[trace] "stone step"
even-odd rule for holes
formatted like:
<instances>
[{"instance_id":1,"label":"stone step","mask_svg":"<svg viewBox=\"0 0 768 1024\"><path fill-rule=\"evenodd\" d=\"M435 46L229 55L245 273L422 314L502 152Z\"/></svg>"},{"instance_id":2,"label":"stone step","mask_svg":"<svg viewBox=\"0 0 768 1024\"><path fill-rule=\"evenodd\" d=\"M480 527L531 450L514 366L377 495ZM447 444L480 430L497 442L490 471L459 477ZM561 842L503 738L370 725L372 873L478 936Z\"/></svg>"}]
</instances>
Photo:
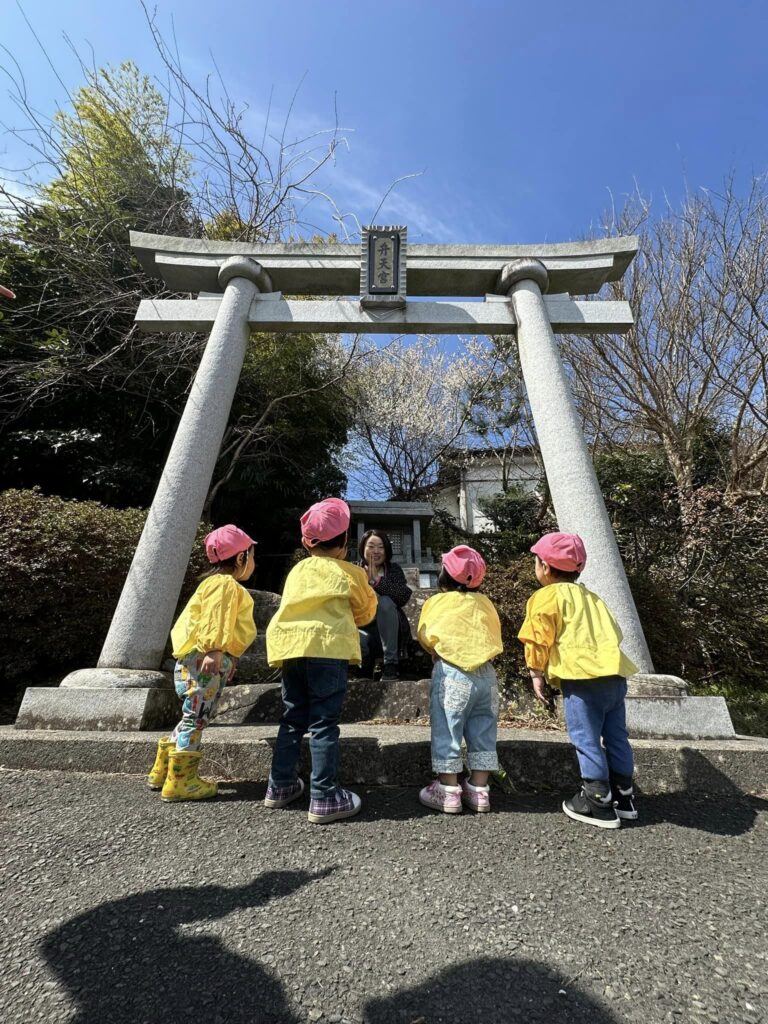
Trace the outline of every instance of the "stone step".
<instances>
[{"instance_id":1,"label":"stone step","mask_svg":"<svg viewBox=\"0 0 768 1024\"><path fill-rule=\"evenodd\" d=\"M340 721L347 723L384 719L404 722L428 721L430 679L415 680L377 681L362 679L349 679ZM220 725L253 725L278 722L282 711L281 685L231 685L224 690L217 709L215 722Z\"/></svg>"},{"instance_id":2,"label":"stone step","mask_svg":"<svg viewBox=\"0 0 768 1024\"><path fill-rule=\"evenodd\" d=\"M626 702L628 731L631 737L687 737L703 739L729 738L735 735L724 698L677 696L670 694L662 696L629 695ZM384 720L388 722L429 724L430 679L391 681L350 679L341 717L343 723L367 722L373 720ZM216 716L217 723L228 725L251 725L277 723L282 711L281 687L277 684L265 685L228 686L222 696ZM513 702L507 703L502 699L499 710L502 719L523 718ZM556 703L559 725L564 728L562 700Z\"/></svg>"},{"instance_id":3,"label":"stone step","mask_svg":"<svg viewBox=\"0 0 768 1024\"><path fill-rule=\"evenodd\" d=\"M729 740L635 740L634 745L639 789L647 794L693 790L708 797L727 796L737 793L768 794L768 739L740 737ZM22 730L0 726L0 768L130 774L142 777L149 769L160 733ZM342 725L341 781L351 785L391 784L417 786L431 777L429 729L419 726L380 726ZM517 793L567 792L578 783L574 750L563 733L501 728L498 741L498 755ZM204 742L206 772L222 780L267 781L276 730L275 726L228 726L219 724L207 730ZM305 739L301 771L308 778L308 751Z\"/></svg>"},{"instance_id":4,"label":"stone step","mask_svg":"<svg viewBox=\"0 0 768 1024\"><path fill-rule=\"evenodd\" d=\"M15 724L16 729L145 730L171 727L179 719L181 702L171 688L70 688L28 687ZM627 726L631 737L689 737L695 739L725 739L736 735L723 697L656 696L652 697L630 695L627 699ZM345 723L377 721L428 724L430 679L392 681L350 679L341 719ZM277 723L282 711L281 688L279 682L271 681L230 685L222 695L216 719L219 725L251 725ZM502 720L529 719L514 702L507 704L502 700L499 713ZM557 701L557 712L562 726L562 702Z\"/></svg>"}]
</instances>

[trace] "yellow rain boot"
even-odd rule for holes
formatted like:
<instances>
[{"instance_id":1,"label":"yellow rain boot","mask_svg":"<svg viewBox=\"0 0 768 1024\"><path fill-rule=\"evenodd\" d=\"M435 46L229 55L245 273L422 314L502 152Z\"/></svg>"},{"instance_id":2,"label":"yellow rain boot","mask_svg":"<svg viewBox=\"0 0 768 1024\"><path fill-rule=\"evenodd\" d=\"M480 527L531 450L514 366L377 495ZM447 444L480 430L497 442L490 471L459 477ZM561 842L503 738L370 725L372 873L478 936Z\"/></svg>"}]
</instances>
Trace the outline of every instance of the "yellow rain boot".
<instances>
[{"instance_id":1,"label":"yellow rain boot","mask_svg":"<svg viewBox=\"0 0 768 1024\"><path fill-rule=\"evenodd\" d=\"M168 771L161 795L163 801L170 802L207 799L217 796L217 783L206 780L198 778L198 766L202 753L198 751L178 751L174 749L170 751Z\"/></svg>"},{"instance_id":2,"label":"yellow rain boot","mask_svg":"<svg viewBox=\"0 0 768 1024\"><path fill-rule=\"evenodd\" d=\"M147 784L150 789L155 790L161 790L165 781L168 771L169 755L171 750L175 748L175 741L171 741L167 736L159 738L155 761L147 778Z\"/></svg>"}]
</instances>

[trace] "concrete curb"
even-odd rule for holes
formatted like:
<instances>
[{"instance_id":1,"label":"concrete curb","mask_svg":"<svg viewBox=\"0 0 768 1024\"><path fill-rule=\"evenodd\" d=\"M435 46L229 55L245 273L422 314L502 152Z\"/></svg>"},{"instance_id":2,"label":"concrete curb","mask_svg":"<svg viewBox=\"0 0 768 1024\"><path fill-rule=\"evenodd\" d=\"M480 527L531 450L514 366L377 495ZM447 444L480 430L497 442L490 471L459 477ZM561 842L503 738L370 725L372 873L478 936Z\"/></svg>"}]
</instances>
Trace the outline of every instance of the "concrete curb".
<instances>
[{"instance_id":1,"label":"concrete curb","mask_svg":"<svg viewBox=\"0 0 768 1024\"><path fill-rule=\"evenodd\" d=\"M639 789L648 794L694 790L701 795L768 794L768 739L741 736L731 740L676 741L672 740L634 740ZM148 771L159 733L87 732L24 730L0 726L0 768L144 775ZM342 726L342 781L351 784L389 784L416 785L431 776L428 729L417 726L355 725ZM578 775L573 750L565 734L513 729L499 730L498 754L515 789L522 793L565 791L576 784ZM204 744L207 773L224 780L266 781L277 726L216 726L207 731ZM308 761L306 742L302 769L306 776Z\"/></svg>"}]
</instances>

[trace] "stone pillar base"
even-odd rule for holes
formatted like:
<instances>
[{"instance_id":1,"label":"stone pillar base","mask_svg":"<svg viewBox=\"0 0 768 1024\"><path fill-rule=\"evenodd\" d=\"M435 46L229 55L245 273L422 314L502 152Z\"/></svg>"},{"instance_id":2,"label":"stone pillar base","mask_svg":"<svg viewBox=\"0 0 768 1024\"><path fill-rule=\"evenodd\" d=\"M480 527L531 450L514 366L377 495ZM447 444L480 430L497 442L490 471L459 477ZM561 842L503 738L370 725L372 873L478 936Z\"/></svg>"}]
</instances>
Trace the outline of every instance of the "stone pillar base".
<instances>
[{"instance_id":1,"label":"stone pillar base","mask_svg":"<svg viewBox=\"0 0 768 1024\"><path fill-rule=\"evenodd\" d=\"M724 697L686 696L634 696L630 693L626 700L627 727L630 738L660 738L723 739L732 738L736 735Z\"/></svg>"},{"instance_id":2,"label":"stone pillar base","mask_svg":"<svg viewBox=\"0 0 768 1024\"><path fill-rule=\"evenodd\" d=\"M628 697L685 697L687 693L687 684L685 680L677 676L655 673L638 673L628 678Z\"/></svg>"},{"instance_id":3,"label":"stone pillar base","mask_svg":"<svg viewBox=\"0 0 768 1024\"><path fill-rule=\"evenodd\" d=\"M173 689L173 668L169 671L163 671L146 669L97 667L77 670L70 673L62 680L60 686L69 689L126 689L130 688Z\"/></svg>"},{"instance_id":4,"label":"stone pillar base","mask_svg":"<svg viewBox=\"0 0 768 1024\"><path fill-rule=\"evenodd\" d=\"M638 673L628 679L627 710L627 725L630 737L639 738L663 738L722 739L735 737L735 732L724 697L687 696L687 682L679 677L663 674Z\"/></svg>"},{"instance_id":5,"label":"stone pillar base","mask_svg":"<svg viewBox=\"0 0 768 1024\"><path fill-rule=\"evenodd\" d=\"M59 687L28 687L15 723L17 729L116 731L160 730L172 727L180 718L180 701L173 689L132 685L119 688L107 685L100 687L65 686Z\"/></svg>"}]
</instances>

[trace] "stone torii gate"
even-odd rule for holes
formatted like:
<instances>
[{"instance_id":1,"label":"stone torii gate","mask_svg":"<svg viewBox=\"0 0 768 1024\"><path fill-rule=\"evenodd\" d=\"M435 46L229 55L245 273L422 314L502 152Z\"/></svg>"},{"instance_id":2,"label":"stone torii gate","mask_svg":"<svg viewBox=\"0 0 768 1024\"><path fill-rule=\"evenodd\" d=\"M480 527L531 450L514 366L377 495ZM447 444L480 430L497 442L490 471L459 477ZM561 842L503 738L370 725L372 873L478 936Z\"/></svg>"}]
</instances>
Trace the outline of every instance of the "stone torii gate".
<instances>
[{"instance_id":1,"label":"stone torii gate","mask_svg":"<svg viewBox=\"0 0 768 1024\"><path fill-rule=\"evenodd\" d=\"M198 298L141 301L135 320L142 329L153 332L211 332L200 363L96 669L74 671L58 688L29 688L19 717L40 726L74 728L154 728L176 709L175 696L160 665L207 491L213 474L251 333L329 332L488 335L516 334L524 378L559 529L582 535L590 557L582 580L607 600L623 630L625 652L666 696L684 697L683 681L653 676L654 669L561 360L555 333L624 333L634 322L628 302L573 299L572 295L589 295L623 276L639 245L636 237L544 245L407 245L405 227L385 226L364 229L362 246L327 244L255 244L211 241L131 232L131 244L147 274L161 277L171 291L196 294ZM683 703L720 701L728 724L694 726L692 734L733 735L723 698L689 698ZM699 709L711 723L714 706ZM451 296L474 297L476 301L452 301Z\"/></svg>"}]
</instances>

